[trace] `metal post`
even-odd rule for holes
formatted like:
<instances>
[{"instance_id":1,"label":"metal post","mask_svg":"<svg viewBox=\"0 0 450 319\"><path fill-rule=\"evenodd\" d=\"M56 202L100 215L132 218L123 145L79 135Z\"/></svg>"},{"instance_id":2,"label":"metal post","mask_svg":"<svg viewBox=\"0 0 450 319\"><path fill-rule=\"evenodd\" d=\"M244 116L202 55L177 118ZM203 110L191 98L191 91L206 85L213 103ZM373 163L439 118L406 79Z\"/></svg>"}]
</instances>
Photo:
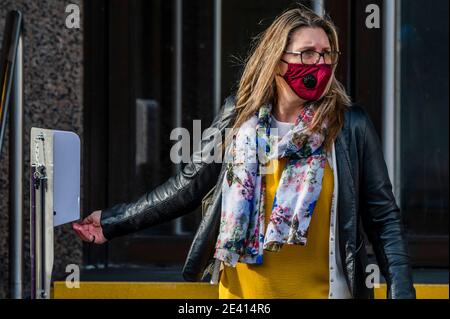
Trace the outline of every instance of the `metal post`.
<instances>
[{"instance_id":1,"label":"metal post","mask_svg":"<svg viewBox=\"0 0 450 319\"><path fill-rule=\"evenodd\" d=\"M400 61L401 53L401 17L400 12L401 4L401 0L395 0L396 7L395 26L396 41L395 64L396 65L395 72L395 111L395 120L393 129L394 133L394 155L395 159L394 163L392 176L393 192L397 200L397 204L401 207L401 199L400 195L401 181L401 155L399 147L401 140L401 118L400 114L401 108L401 65Z\"/></svg>"},{"instance_id":2,"label":"metal post","mask_svg":"<svg viewBox=\"0 0 450 319\"><path fill-rule=\"evenodd\" d=\"M175 127L181 127L182 123L182 80L183 76L182 71L182 49L183 41L182 26L183 22L182 11L183 9L182 0L176 0L175 7L175 72L174 76L175 84L175 91L174 112L175 114L174 119L174 123Z\"/></svg>"},{"instance_id":3,"label":"metal post","mask_svg":"<svg viewBox=\"0 0 450 319\"><path fill-rule=\"evenodd\" d=\"M324 1L322 0L313 0L312 3L312 8L315 13L320 16L323 16L324 14Z\"/></svg>"},{"instance_id":4,"label":"metal post","mask_svg":"<svg viewBox=\"0 0 450 319\"><path fill-rule=\"evenodd\" d=\"M22 299L22 289L23 267L22 263L23 257L23 211L22 207L23 199L23 189L22 185L23 177L23 86L23 54L22 37L20 34L17 50L14 68L14 79L12 89L12 98L11 137L11 146L10 150L11 158L10 162L11 186L10 190L11 208L10 234L11 238L10 243L10 260L11 270L10 278L11 299Z\"/></svg>"},{"instance_id":5,"label":"metal post","mask_svg":"<svg viewBox=\"0 0 450 319\"><path fill-rule=\"evenodd\" d=\"M396 111L396 100L398 96L398 84L396 78L396 60L397 52L396 23L396 1L384 1L383 4L383 84L382 90L383 94L382 122L383 126L382 131L383 150L388 171L394 190L396 189L394 176L395 160L395 133Z\"/></svg>"},{"instance_id":6,"label":"metal post","mask_svg":"<svg viewBox=\"0 0 450 319\"><path fill-rule=\"evenodd\" d=\"M175 42L174 46L175 52L175 63L174 76L175 84L174 117L174 127L182 127L182 95L183 93L182 88L183 78L182 67L183 59L182 61L183 38L182 30L183 22L182 10L183 10L182 0L175 0ZM176 235L181 235L185 234L182 228L182 216L174 221L174 230ZM181 168L181 163L174 166L176 172L179 172Z\"/></svg>"},{"instance_id":7,"label":"metal post","mask_svg":"<svg viewBox=\"0 0 450 319\"><path fill-rule=\"evenodd\" d=\"M219 112L221 105L221 62L222 40L222 0L214 0L214 90L213 94L214 98L214 116Z\"/></svg>"}]
</instances>

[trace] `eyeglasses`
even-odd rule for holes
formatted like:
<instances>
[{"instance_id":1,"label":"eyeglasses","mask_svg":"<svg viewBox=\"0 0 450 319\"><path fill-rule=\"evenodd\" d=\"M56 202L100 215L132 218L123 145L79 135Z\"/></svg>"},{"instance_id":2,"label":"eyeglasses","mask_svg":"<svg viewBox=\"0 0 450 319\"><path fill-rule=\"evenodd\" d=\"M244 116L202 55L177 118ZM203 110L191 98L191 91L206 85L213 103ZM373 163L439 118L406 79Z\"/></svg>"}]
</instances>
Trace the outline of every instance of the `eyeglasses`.
<instances>
[{"instance_id":1,"label":"eyeglasses","mask_svg":"<svg viewBox=\"0 0 450 319\"><path fill-rule=\"evenodd\" d=\"M298 60L297 64L298 63L313 65L319 63L321 57L323 57L324 63L333 65L338 63L340 52L338 51L333 51L329 52L329 51L321 53L313 50L306 50L304 51L283 51L286 53L295 55Z\"/></svg>"}]
</instances>

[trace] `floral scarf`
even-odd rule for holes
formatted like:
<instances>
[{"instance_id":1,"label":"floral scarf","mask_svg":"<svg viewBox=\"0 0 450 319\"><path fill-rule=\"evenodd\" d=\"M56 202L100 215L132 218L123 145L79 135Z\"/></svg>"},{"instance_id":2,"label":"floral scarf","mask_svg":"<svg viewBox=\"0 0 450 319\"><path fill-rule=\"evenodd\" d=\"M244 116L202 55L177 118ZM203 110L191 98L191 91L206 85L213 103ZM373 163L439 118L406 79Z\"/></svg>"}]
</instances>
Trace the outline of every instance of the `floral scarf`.
<instances>
[{"instance_id":1,"label":"floral scarf","mask_svg":"<svg viewBox=\"0 0 450 319\"><path fill-rule=\"evenodd\" d=\"M306 245L309 225L322 185L323 173L327 158L323 146L323 142L326 135L327 121L323 123L318 131L312 133L307 130L308 125L313 119L315 112L313 103L304 107L298 117L293 128L280 140L275 134L271 134L272 120L271 116L272 104L267 104L260 107L250 119L244 122L233 139L233 143L227 152L225 176L222 185L222 209L219 235L216 244L214 257L229 266L235 266L237 262L253 264L262 264L263 250L272 251L279 251L284 243ZM271 172L270 160L283 157L289 158L281 176L272 207L270 221L265 232L265 180L264 175Z\"/></svg>"}]
</instances>

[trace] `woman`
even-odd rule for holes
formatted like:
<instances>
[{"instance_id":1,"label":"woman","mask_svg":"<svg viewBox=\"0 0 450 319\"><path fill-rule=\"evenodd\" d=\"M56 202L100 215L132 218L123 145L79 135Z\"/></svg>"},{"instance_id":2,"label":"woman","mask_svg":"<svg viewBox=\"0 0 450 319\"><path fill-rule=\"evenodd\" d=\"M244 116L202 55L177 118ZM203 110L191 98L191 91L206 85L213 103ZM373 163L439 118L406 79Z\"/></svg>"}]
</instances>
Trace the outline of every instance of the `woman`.
<instances>
[{"instance_id":1,"label":"woman","mask_svg":"<svg viewBox=\"0 0 450 319\"><path fill-rule=\"evenodd\" d=\"M363 236L364 231L372 244L380 271L387 281L387 298L416 298L399 209L396 205L378 137L372 123L362 107L351 104L344 88L334 76L339 56L338 38L335 27L328 18L321 18L307 8L302 7L284 11L260 37L246 64L236 95L228 98L210 127L219 129L225 140L223 151L227 155L223 164L190 161L181 172L133 203L122 203L101 211L96 211L73 227L83 240L100 244L117 237L187 214L203 203L204 215L193 242L183 270L184 279L198 282L210 273L212 283L219 282L219 298L374 298L370 283L375 267L368 265ZM197 156L217 143L222 146L222 141L205 138ZM231 127L231 134L225 134L225 129Z\"/></svg>"}]
</instances>

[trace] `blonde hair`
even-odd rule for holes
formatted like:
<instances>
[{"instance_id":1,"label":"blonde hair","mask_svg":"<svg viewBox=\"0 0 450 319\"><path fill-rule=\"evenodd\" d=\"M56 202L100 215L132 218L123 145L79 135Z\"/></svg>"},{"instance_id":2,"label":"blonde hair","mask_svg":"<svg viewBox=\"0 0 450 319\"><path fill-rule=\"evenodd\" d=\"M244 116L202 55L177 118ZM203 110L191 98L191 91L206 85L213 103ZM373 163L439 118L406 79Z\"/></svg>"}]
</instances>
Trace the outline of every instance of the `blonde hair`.
<instances>
[{"instance_id":1,"label":"blonde hair","mask_svg":"<svg viewBox=\"0 0 450 319\"><path fill-rule=\"evenodd\" d=\"M277 17L267 29L256 37L249 55L244 62L245 66L237 88L236 99L236 120L228 137L225 144L228 145L231 137L240 126L247 120L263 105L269 103L277 103L277 93L275 77L279 70L279 62L286 48L290 43L292 35L299 27L321 27L325 32L329 39L331 50L339 51L337 29L329 17L321 17L306 7L299 5L299 7L287 10ZM309 130L314 131L319 129L324 120L328 118L328 129L324 144L324 148L329 151L334 140L343 126L345 108L352 103L343 86L335 77L336 65L333 65L333 73L324 96L318 101L306 103L316 103L316 113L310 125Z\"/></svg>"}]
</instances>

